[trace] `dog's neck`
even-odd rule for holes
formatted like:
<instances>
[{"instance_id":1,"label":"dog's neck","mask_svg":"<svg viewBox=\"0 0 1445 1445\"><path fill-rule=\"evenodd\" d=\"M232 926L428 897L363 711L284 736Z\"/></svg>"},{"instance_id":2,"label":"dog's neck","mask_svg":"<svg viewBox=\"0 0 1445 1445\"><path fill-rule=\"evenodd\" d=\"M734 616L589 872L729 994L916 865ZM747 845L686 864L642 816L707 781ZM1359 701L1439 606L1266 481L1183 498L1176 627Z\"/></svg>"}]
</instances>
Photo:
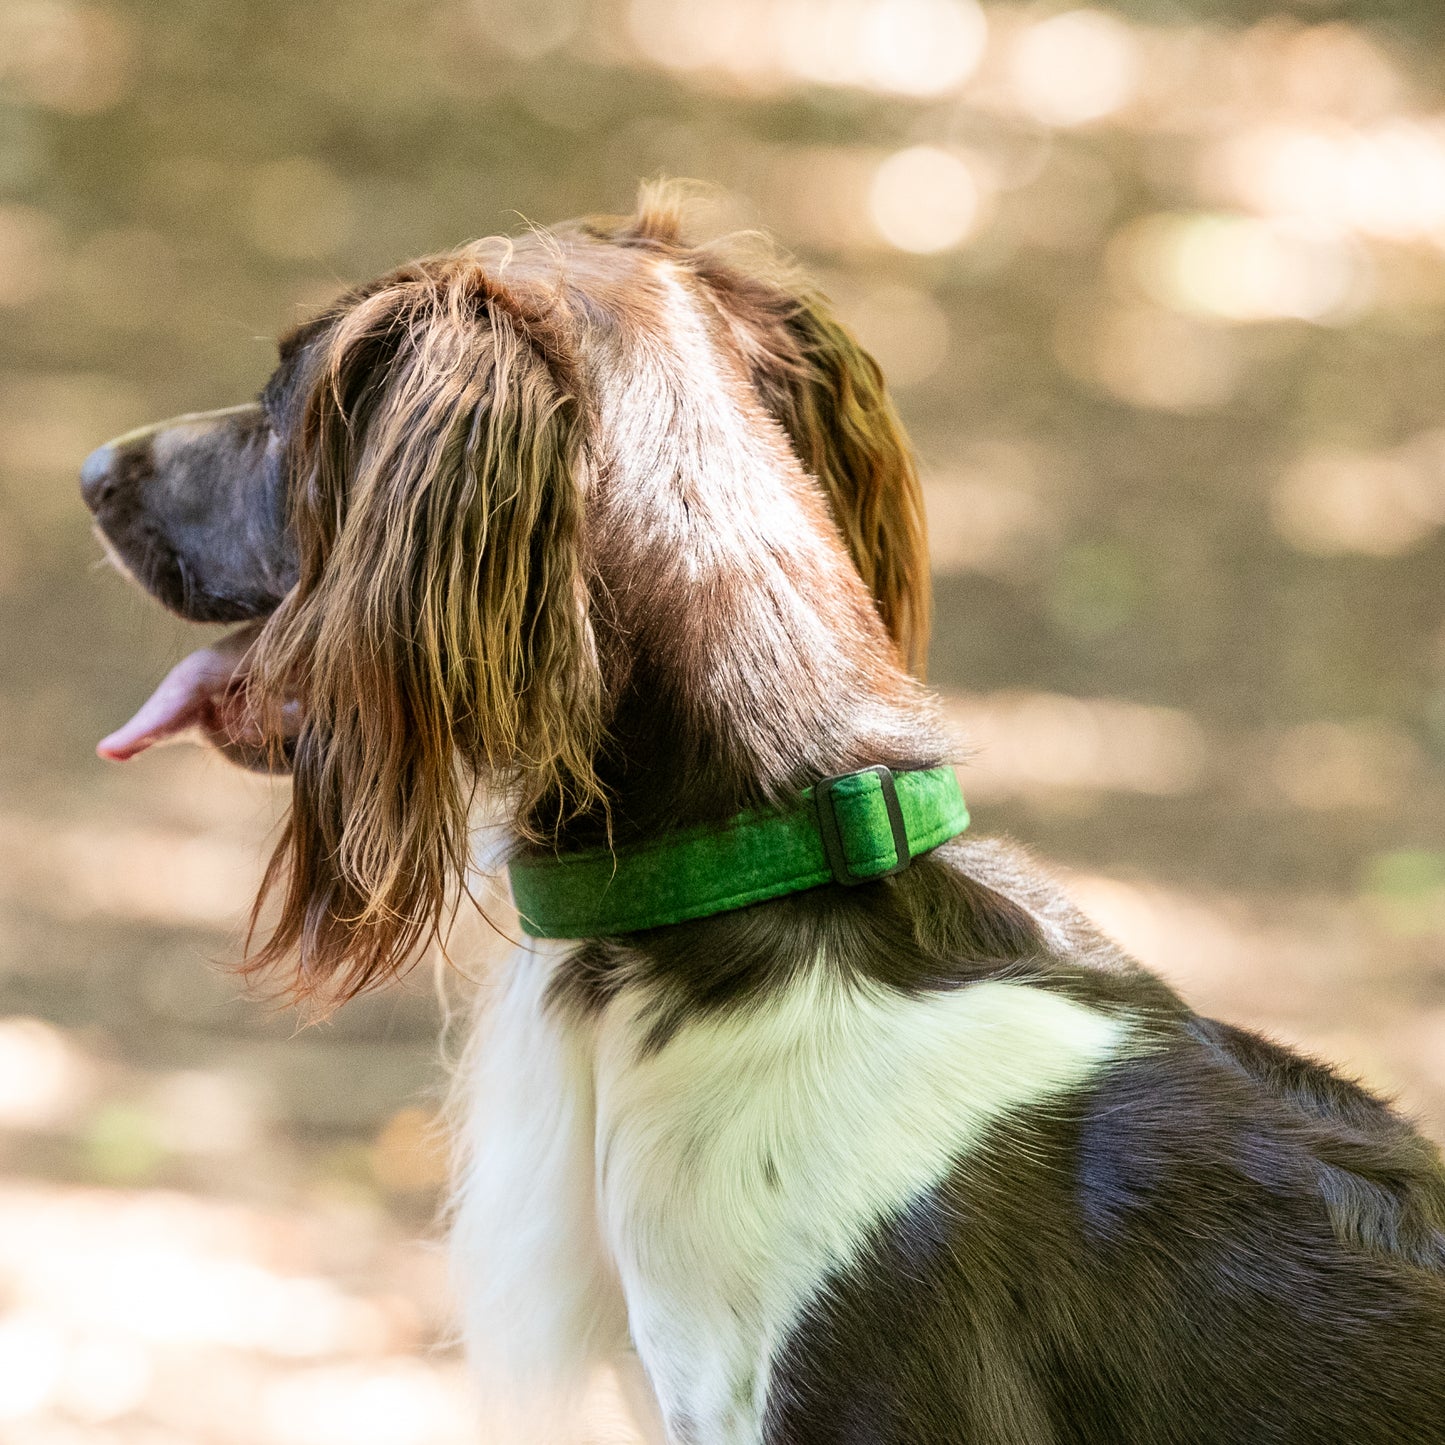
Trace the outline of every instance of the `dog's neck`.
<instances>
[{"instance_id":1,"label":"dog's neck","mask_svg":"<svg viewBox=\"0 0 1445 1445\"><path fill-rule=\"evenodd\" d=\"M803 788L821 776L879 762L896 767L929 765L949 750L925 692L907 675L839 535L819 485L803 471L783 431L761 406L740 363L725 344L719 319L664 265L646 343L605 333L593 343L590 382L597 449L587 461L595 627L611 714L596 769L610 802L610 817L590 816L568 825L564 846L592 844L606 825L617 843L689 823L713 821Z\"/></svg>"}]
</instances>

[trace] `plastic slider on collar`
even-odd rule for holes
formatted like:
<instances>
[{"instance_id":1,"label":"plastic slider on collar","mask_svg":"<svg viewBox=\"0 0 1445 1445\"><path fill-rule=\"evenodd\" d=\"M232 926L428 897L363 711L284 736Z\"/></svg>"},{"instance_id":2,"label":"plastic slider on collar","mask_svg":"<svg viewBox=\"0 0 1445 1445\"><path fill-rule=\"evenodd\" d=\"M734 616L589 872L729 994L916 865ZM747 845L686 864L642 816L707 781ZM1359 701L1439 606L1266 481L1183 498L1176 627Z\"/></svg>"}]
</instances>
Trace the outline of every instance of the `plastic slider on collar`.
<instances>
[{"instance_id":1,"label":"plastic slider on collar","mask_svg":"<svg viewBox=\"0 0 1445 1445\"><path fill-rule=\"evenodd\" d=\"M825 854L835 882L849 887L898 874L908 867L912 860L906 827L892 770L883 764L822 779L813 789L813 800ZM885 821L891 836L893 863L886 864L887 835L881 826ZM877 804L881 801L885 817L879 819ZM869 781L876 777L876 791Z\"/></svg>"}]
</instances>

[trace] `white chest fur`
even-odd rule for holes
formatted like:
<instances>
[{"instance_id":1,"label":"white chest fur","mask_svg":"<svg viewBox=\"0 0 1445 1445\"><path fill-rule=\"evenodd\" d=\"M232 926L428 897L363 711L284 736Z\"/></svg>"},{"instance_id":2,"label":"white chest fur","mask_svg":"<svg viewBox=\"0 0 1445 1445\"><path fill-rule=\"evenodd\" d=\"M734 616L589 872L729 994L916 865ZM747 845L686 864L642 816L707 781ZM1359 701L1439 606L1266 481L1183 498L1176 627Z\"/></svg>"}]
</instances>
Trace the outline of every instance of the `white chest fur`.
<instances>
[{"instance_id":1,"label":"white chest fur","mask_svg":"<svg viewBox=\"0 0 1445 1445\"><path fill-rule=\"evenodd\" d=\"M519 954L474 1069L471 1157L458 1208L457 1251L472 1351L553 1389L634 1343L675 1439L703 1445L755 1445L761 1438L772 1361L827 1277L855 1258L871 1230L942 1179L998 1119L1071 1087L1121 1050L1128 1026L1054 994L1021 985L987 982L917 997L841 980L820 960L803 963L792 980L753 1005L686 1022L660 1050L643 1048L659 1001L640 985L624 986L595 1020L566 1024L543 1009L544 988L559 954Z\"/></svg>"}]
</instances>

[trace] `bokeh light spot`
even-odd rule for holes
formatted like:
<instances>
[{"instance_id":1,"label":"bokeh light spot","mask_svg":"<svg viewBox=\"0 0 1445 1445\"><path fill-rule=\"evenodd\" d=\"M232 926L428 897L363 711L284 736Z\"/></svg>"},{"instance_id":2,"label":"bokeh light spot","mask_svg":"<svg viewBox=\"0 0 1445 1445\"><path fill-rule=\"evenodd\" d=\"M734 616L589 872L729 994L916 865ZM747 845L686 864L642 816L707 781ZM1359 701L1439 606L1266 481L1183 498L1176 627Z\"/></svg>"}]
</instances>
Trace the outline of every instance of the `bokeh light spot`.
<instances>
[{"instance_id":1,"label":"bokeh light spot","mask_svg":"<svg viewBox=\"0 0 1445 1445\"><path fill-rule=\"evenodd\" d=\"M583 20L579 0L529 0L523 5L510 0L475 0L478 19L486 40L524 60L535 59L561 48L577 33Z\"/></svg>"},{"instance_id":2,"label":"bokeh light spot","mask_svg":"<svg viewBox=\"0 0 1445 1445\"><path fill-rule=\"evenodd\" d=\"M1421 542L1445 521L1445 468L1420 444L1379 452L1327 448L1308 453L1287 469L1276 484L1271 500L1275 529L1282 538L1300 551L1326 556L1353 552L1382 557L1404 553Z\"/></svg>"},{"instance_id":3,"label":"bokeh light spot","mask_svg":"<svg viewBox=\"0 0 1445 1445\"><path fill-rule=\"evenodd\" d=\"M1275 784L1292 805L1313 811L1389 807L1398 803L1403 792L1416 776L1422 761L1418 748L1404 731L1378 719L1352 722L1314 721L1287 729L1277 744L1272 767Z\"/></svg>"},{"instance_id":4,"label":"bokeh light spot","mask_svg":"<svg viewBox=\"0 0 1445 1445\"><path fill-rule=\"evenodd\" d=\"M52 285L58 273L57 259L62 243L60 228L53 218L36 208L19 205L0 206L0 307L17 307L34 300L44 294Z\"/></svg>"},{"instance_id":5,"label":"bokeh light spot","mask_svg":"<svg viewBox=\"0 0 1445 1445\"><path fill-rule=\"evenodd\" d=\"M85 116L108 110L128 93L133 74L134 46L130 23L124 13L109 5L77 3L72 0L16 0L0 9L0 77L11 76L23 97L42 107Z\"/></svg>"},{"instance_id":6,"label":"bokeh light spot","mask_svg":"<svg viewBox=\"0 0 1445 1445\"><path fill-rule=\"evenodd\" d=\"M1188 413L1218 406L1231 399L1242 377L1242 357L1225 329L1159 307L1142 305L1062 317L1056 336L1057 353L1063 365L1081 379L1104 389L1122 401L1138 407Z\"/></svg>"},{"instance_id":7,"label":"bokeh light spot","mask_svg":"<svg viewBox=\"0 0 1445 1445\"><path fill-rule=\"evenodd\" d=\"M970 0L876 0L863 6L855 24L858 37L857 54L864 74L878 90L921 96L938 94L958 86L973 73L983 55L987 33L984 11Z\"/></svg>"},{"instance_id":8,"label":"bokeh light spot","mask_svg":"<svg viewBox=\"0 0 1445 1445\"><path fill-rule=\"evenodd\" d=\"M89 1071L82 1056L58 1029L35 1017L0 1018L0 1127L15 1129L52 1128L68 1119L83 1098L89 1081Z\"/></svg>"},{"instance_id":9,"label":"bokeh light spot","mask_svg":"<svg viewBox=\"0 0 1445 1445\"><path fill-rule=\"evenodd\" d=\"M1364 291L1363 262L1338 234L1245 217L1201 214L1188 216L1153 216L1134 224L1114 239L1110 252L1124 260L1138 285L1159 304L1205 317L1240 322L1292 319L1320 321L1354 310Z\"/></svg>"},{"instance_id":10,"label":"bokeh light spot","mask_svg":"<svg viewBox=\"0 0 1445 1445\"><path fill-rule=\"evenodd\" d=\"M969 236L980 214L980 190L969 164L953 153L931 146L916 146L892 154L877 167L870 190L869 211L876 230L888 242L900 250L917 253L935 253L956 246Z\"/></svg>"},{"instance_id":11,"label":"bokeh light spot","mask_svg":"<svg viewBox=\"0 0 1445 1445\"><path fill-rule=\"evenodd\" d=\"M982 801L1016 797L1031 798L1057 792L1113 792L1163 796L1186 793L1198 787L1205 776L1209 741L1197 721L1183 710L1146 705L1119 698L1082 698L1050 693L1005 691L948 698L948 710L977 751L961 775L966 793Z\"/></svg>"},{"instance_id":12,"label":"bokeh light spot","mask_svg":"<svg viewBox=\"0 0 1445 1445\"><path fill-rule=\"evenodd\" d=\"M641 55L672 71L715 71L747 84L777 85L788 81L867 89L888 94L925 97L956 89L973 74L983 57L987 35L986 15L976 0L720 0L704 5L684 0L631 0L627 10L629 32Z\"/></svg>"},{"instance_id":13,"label":"bokeh light spot","mask_svg":"<svg viewBox=\"0 0 1445 1445\"><path fill-rule=\"evenodd\" d=\"M1089 8L1059 14L1031 25L1015 39L1010 56L1011 78L1020 108L1042 123L1065 128L1100 119L1120 109L1132 98L1137 84L1139 64L1138 44L1127 26L1115 17Z\"/></svg>"}]
</instances>

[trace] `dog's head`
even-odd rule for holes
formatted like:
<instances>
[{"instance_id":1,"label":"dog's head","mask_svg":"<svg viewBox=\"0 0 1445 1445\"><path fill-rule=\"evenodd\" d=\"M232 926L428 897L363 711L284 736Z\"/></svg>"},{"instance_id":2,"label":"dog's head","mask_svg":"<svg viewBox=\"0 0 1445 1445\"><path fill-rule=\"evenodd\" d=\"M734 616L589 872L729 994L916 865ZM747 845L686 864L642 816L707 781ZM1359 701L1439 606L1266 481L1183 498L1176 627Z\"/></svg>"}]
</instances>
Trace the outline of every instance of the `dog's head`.
<instances>
[{"instance_id":1,"label":"dog's head","mask_svg":"<svg viewBox=\"0 0 1445 1445\"><path fill-rule=\"evenodd\" d=\"M209 721L213 738L249 741L295 777L290 818L262 890L281 899L276 924L254 965L295 957L301 993L340 999L397 972L445 925L468 863L468 814L478 787L507 789L523 832L546 841L578 814L606 811L608 786L597 764L630 677L628 647L651 622L624 618L628 585L609 574L609 548L655 531L657 566L668 567L664 520L622 493L629 466L667 454L666 431L688 415L688 357L662 317L663 291L685 293L740 407L758 414L759 446L782 454L822 553L853 558L842 603L854 632L891 634L898 657L917 668L924 651L928 600L921 509L912 462L877 369L819 299L778 266L739 266L718 250L684 244L670 202L654 198L628 221L582 223L511 242L484 242L405 266L353 292L282 340L279 365L255 404L169 421L116 439L86 460L81 487L110 551L143 587L185 618L249 623L242 641L178 670L172 694L138 716L123 756L186 721ZM678 598L677 633L687 632L713 583L704 578L694 598ZM200 718L194 693L233 702Z\"/></svg>"}]
</instances>

